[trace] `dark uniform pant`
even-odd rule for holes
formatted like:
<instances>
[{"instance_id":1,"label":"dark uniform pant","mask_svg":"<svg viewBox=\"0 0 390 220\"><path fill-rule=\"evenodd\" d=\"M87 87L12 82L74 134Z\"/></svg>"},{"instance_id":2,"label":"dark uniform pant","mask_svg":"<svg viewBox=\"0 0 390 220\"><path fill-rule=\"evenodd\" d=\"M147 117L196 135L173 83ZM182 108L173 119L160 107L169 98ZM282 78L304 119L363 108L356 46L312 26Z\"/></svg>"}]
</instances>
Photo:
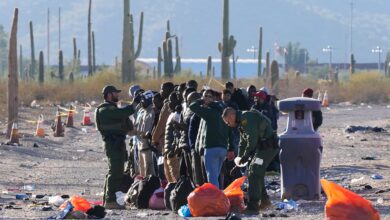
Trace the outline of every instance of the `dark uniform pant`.
<instances>
[{"instance_id":1,"label":"dark uniform pant","mask_svg":"<svg viewBox=\"0 0 390 220\"><path fill-rule=\"evenodd\" d=\"M105 151L108 159L108 169L109 167L108 173L106 176L104 190L104 197L103 199L105 203L110 202L116 202L116 198L115 193L120 190L120 184L121 186L124 170L124 164L127 156L126 151L125 139L121 140L112 140L104 142Z\"/></svg>"},{"instance_id":2,"label":"dark uniform pant","mask_svg":"<svg viewBox=\"0 0 390 220\"><path fill-rule=\"evenodd\" d=\"M267 200L268 198L267 192L265 188L265 173L268 166L275 156L279 151L277 148L272 148L270 147L266 149L257 149L255 156L252 160L249 166L248 179L249 184L248 189L249 200L248 205L248 209L258 210L259 206L259 202L262 201ZM263 162L261 165L256 163L256 158L259 158L263 160Z\"/></svg>"}]
</instances>

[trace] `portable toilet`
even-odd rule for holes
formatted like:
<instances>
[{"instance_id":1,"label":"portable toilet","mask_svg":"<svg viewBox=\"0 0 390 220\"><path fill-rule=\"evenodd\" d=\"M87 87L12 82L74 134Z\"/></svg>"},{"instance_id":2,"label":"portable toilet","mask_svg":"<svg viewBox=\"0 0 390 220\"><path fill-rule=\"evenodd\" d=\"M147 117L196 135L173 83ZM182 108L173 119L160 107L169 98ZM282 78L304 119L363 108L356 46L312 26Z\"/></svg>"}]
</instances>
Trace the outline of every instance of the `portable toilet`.
<instances>
[{"instance_id":1,"label":"portable toilet","mask_svg":"<svg viewBox=\"0 0 390 220\"><path fill-rule=\"evenodd\" d=\"M278 107L280 111L288 113L288 117L287 128L283 133L279 135L281 149L279 154L281 167L281 198L297 200L301 199L306 200L314 200L319 199L321 187L320 182L320 164L322 152L322 143L320 135L314 131L312 123L312 111L317 111L321 109L321 102L316 99L301 97L296 97L278 101Z\"/></svg>"}]
</instances>

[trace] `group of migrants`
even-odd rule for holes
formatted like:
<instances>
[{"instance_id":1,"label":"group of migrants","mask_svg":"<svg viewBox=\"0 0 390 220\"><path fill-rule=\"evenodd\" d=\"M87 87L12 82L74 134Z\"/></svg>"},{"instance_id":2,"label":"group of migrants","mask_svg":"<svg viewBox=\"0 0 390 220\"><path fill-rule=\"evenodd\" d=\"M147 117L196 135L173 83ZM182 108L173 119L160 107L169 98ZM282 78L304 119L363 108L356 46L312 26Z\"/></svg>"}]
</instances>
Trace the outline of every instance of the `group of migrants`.
<instances>
[{"instance_id":1,"label":"group of migrants","mask_svg":"<svg viewBox=\"0 0 390 220\"><path fill-rule=\"evenodd\" d=\"M104 87L102 92L105 102L96 108L96 123L104 142L104 147L108 160L109 171L106 177L104 189L104 207L111 209L119 209L124 207L117 205L115 192L120 191L124 173L133 178L137 176L146 177L152 175L156 176L163 182L174 183L183 175L187 176L197 187L207 182L223 189L236 179L246 174L248 178L248 196L246 212L257 212L272 205L266 192L264 179L266 171L274 171L279 172L280 167L278 157L279 150L277 133L279 112L276 106L276 97L270 94L265 87L258 90L252 85L245 89L235 88L233 82L227 82L224 89L220 91L213 90L205 86L202 90L198 90L198 84L194 79L176 86L171 82L161 83L161 91L148 90L137 85L130 86L129 95L132 100L131 105L125 105L119 101L119 95L121 91L110 85ZM316 131L323 121L321 112L313 113L313 126ZM306 97L313 97L313 89L306 89L302 95ZM244 168L239 168L233 160L239 158L238 165L247 164Z\"/></svg>"}]
</instances>

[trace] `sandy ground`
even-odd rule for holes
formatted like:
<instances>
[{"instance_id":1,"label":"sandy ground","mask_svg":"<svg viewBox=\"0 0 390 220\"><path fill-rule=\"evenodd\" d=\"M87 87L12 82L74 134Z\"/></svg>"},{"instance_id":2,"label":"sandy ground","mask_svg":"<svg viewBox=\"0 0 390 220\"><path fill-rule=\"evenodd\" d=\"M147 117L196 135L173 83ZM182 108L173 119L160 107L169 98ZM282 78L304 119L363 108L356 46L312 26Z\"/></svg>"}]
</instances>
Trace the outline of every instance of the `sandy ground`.
<instances>
[{"instance_id":1,"label":"sandy ground","mask_svg":"<svg viewBox=\"0 0 390 220\"><path fill-rule=\"evenodd\" d=\"M75 128L66 128L65 137L54 138L49 127L55 113L55 107L46 106L39 108L24 107L20 109L20 117L19 130L22 135L21 142L22 146L10 146L2 144L0 150L0 218L46 218L59 212L53 207L54 211L41 211L43 205L37 205L30 201L15 200L15 194L10 189L21 188L25 185L34 184L35 190L31 194L70 195L84 193L87 198L93 201L101 201L104 177L107 170L106 159L103 151L101 137L93 127L80 127L82 114L78 113L75 117ZM383 105L362 105L339 104L323 110L324 116L324 122L319 131L322 137L324 147L321 165L321 177L333 181L346 187L371 201L376 209L380 212L382 219L390 219L390 191L379 193L390 189L390 136L388 132L378 133L359 133L348 134L344 132L345 127L349 125L380 126L390 132L390 108ZM318 201L298 201L299 207L298 211L287 212L288 219L324 219L324 205L327 199L323 197ZM110 212L107 218L120 219L143 218L152 219L173 219L180 218L177 214L167 211L137 210L126 210ZM48 135L44 138L33 137L35 125L27 120L36 120L42 112L45 116L45 129ZM279 201L280 193L269 190L273 201ZM282 116L279 121L279 127L284 129L286 122L286 116ZM374 180L369 176L373 174L379 174L383 176L383 180ZM267 177L267 183L273 180L280 181L279 177ZM361 157L373 156L376 160L362 160ZM11 203L15 207L21 209L9 209L5 207ZM281 211L274 210L264 214L279 213ZM1 142L6 142L5 136L1 135ZM364 185L371 185L372 189L365 189ZM350 181L353 179L360 179L357 181ZM34 143L38 146L33 148ZM248 217L255 219L258 217Z\"/></svg>"}]
</instances>

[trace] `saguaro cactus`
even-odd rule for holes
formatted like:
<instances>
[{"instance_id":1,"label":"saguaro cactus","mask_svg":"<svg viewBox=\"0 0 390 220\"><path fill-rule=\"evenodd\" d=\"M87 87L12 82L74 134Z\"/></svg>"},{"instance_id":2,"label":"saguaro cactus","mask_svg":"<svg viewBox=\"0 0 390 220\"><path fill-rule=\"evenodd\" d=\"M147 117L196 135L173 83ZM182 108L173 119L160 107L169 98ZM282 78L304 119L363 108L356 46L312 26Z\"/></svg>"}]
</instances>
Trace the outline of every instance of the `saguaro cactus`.
<instances>
[{"instance_id":1,"label":"saguaro cactus","mask_svg":"<svg viewBox=\"0 0 390 220\"><path fill-rule=\"evenodd\" d=\"M91 3L92 5L91 0L89 0L88 18L88 74L90 77L93 73L92 64L92 50L91 29Z\"/></svg>"},{"instance_id":2,"label":"saguaro cactus","mask_svg":"<svg viewBox=\"0 0 390 220\"><path fill-rule=\"evenodd\" d=\"M8 116L7 137L10 137L11 132L13 123L16 122L18 115L18 69L17 64L18 66L17 57L17 41L18 19L18 8L15 8L9 42L8 61L8 89L7 98Z\"/></svg>"},{"instance_id":3,"label":"saguaro cactus","mask_svg":"<svg viewBox=\"0 0 390 220\"><path fill-rule=\"evenodd\" d=\"M177 35L175 38L176 55L176 60L175 69L174 71L176 74L181 72L181 58L179 52L179 41Z\"/></svg>"},{"instance_id":4,"label":"saguaro cactus","mask_svg":"<svg viewBox=\"0 0 390 220\"><path fill-rule=\"evenodd\" d=\"M161 47L158 47L158 51L157 64L157 77L160 78L161 78L162 68L161 64L163 60Z\"/></svg>"},{"instance_id":5,"label":"saguaro cactus","mask_svg":"<svg viewBox=\"0 0 390 220\"><path fill-rule=\"evenodd\" d=\"M92 55L92 65L93 73L97 72L96 71L96 64L95 49L95 35L93 30L92 32L92 52L93 50Z\"/></svg>"},{"instance_id":6,"label":"saguaro cactus","mask_svg":"<svg viewBox=\"0 0 390 220\"><path fill-rule=\"evenodd\" d=\"M125 83L130 82L135 80L135 61L139 56L141 52L142 47L142 43L143 23L144 14L145 13L141 12L140 20L139 33L137 50L135 50L135 46L134 27L133 17L130 13L130 0L124 0L124 9L123 30L122 53L122 81Z\"/></svg>"},{"instance_id":7,"label":"saguaro cactus","mask_svg":"<svg viewBox=\"0 0 390 220\"><path fill-rule=\"evenodd\" d=\"M356 60L354 58L354 54L351 54L350 59L350 73L351 75L355 73L355 68Z\"/></svg>"},{"instance_id":8,"label":"saguaro cactus","mask_svg":"<svg viewBox=\"0 0 390 220\"><path fill-rule=\"evenodd\" d=\"M173 63L172 59L173 55L172 48L172 42L170 38L171 38L169 21L167 21L167 30L165 35L165 39L163 42L163 51L164 69L164 75L167 77L172 77L174 69L173 68Z\"/></svg>"},{"instance_id":9,"label":"saguaro cactus","mask_svg":"<svg viewBox=\"0 0 390 220\"><path fill-rule=\"evenodd\" d=\"M221 41L218 45L218 48L221 54L221 73L222 79L227 80L231 79L230 78L230 56L231 56L236 45L236 41L232 35L229 36L229 0L224 0L223 13L223 39L221 44Z\"/></svg>"},{"instance_id":10,"label":"saguaro cactus","mask_svg":"<svg viewBox=\"0 0 390 220\"><path fill-rule=\"evenodd\" d=\"M388 50L386 57L386 59L384 64L385 72L385 76L388 77L390 76L390 65L389 67L390 63L390 50Z\"/></svg>"},{"instance_id":11,"label":"saguaro cactus","mask_svg":"<svg viewBox=\"0 0 390 220\"><path fill-rule=\"evenodd\" d=\"M207 61L207 67L206 76L209 77L212 75L212 57L210 56L208 56Z\"/></svg>"},{"instance_id":12,"label":"saguaro cactus","mask_svg":"<svg viewBox=\"0 0 390 220\"><path fill-rule=\"evenodd\" d=\"M43 84L44 82L44 56L43 51L40 51L39 56L39 71L38 80L40 84Z\"/></svg>"},{"instance_id":13,"label":"saguaro cactus","mask_svg":"<svg viewBox=\"0 0 390 220\"><path fill-rule=\"evenodd\" d=\"M81 64L81 52L79 48L77 56L77 67L80 68Z\"/></svg>"},{"instance_id":14,"label":"saguaro cactus","mask_svg":"<svg viewBox=\"0 0 390 220\"><path fill-rule=\"evenodd\" d=\"M233 79L236 79L236 64L238 60L238 56L235 56L234 49L232 54L233 68Z\"/></svg>"},{"instance_id":15,"label":"saguaro cactus","mask_svg":"<svg viewBox=\"0 0 390 220\"><path fill-rule=\"evenodd\" d=\"M164 70L164 75L167 77L173 77L173 73L179 73L181 70L181 58L179 52L179 44L178 37L170 33L170 23L168 19L167 24L167 30L165 34L165 38L163 42L163 46L162 48L163 52ZM174 68L173 64L173 53L172 38L175 37L176 57L176 63Z\"/></svg>"},{"instance_id":16,"label":"saguaro cactus","mask_svg":"<svg viewBox=\"0 0 390 220\"><path fill-rule=\"evenodd\" d=\"M271 64L270 70L271 74L270 79L271 77L271 88L275 94L277 94L278 88L277 83L279 79L279 66L276 60L273 60Z\"/></svg>"},{"instance_id":17,"label":"saguaro cactus","mask_svg":"<svg viewBox=\"0 0 390 220\"><path fill-rule=\"evenodd\" d=\"M262 48L263 34L262 27L260 27L259 45L258 48L258 76L259 80L261 78L262 70Z\"/></svg>"},{"instance_id":18,"label":"saguaro cactus","mask_svg":"<svg viewBox=\"0 0 390 220\"><path fill-rule=\"evenodd\" d=\"M34 40L33 29L33 25L31 20L29 23L30 30L30 34L31 50L31 67L30 71L31 71L30 73L31 77L35 77L36 69L35 71L36 66L35 53Z\"/></svg>"},{"instance_id":19,"label":"saguaro cactus","mask_svg":"<svg viewBox=\"0 0 390 220\"><path fill-rule=\"evenodd\" d=\"M63 81L64 79L64 73L63 58L63 53L61 49L59 52L59 63L58 72L60 80Z\"/></svg>"},{"instance_id":20,"label":"saguaro cactus","mask_svg":"<svg viewBox=\"0 0 390 220\"><path fill-rule=\"evenodd\" d=\"M77 66L77 45L76 38L73 38L73 61L72 72L75 72L78 67Z\"/></svg>"}]
</instances>

